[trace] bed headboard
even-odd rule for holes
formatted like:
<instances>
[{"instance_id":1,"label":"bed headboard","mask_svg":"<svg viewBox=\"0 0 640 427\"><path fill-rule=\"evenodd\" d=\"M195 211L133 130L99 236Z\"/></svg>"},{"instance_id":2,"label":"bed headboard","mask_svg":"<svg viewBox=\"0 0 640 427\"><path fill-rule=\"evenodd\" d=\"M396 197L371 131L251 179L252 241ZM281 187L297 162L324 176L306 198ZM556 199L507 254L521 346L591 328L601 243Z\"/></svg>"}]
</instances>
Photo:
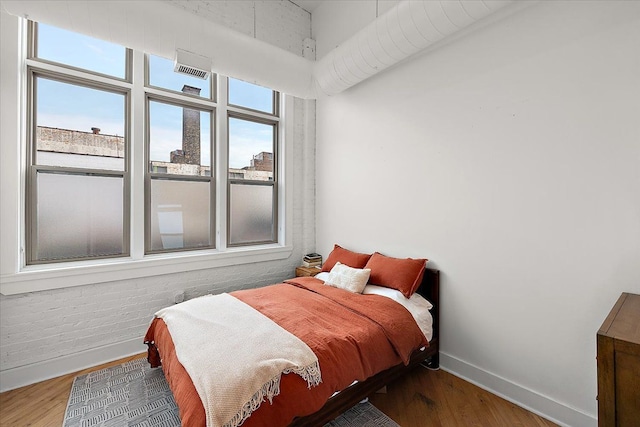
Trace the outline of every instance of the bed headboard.
<instances>
[{"instance_id":1,"label":"bed headboard","mask_svg":"<svg viewBox=\"0 0 640 427\"><path fill-rule=\"evenodd\" d=\"M440 300L439 296L440 276L440 271L436 269L425 268L425 271L422 283L418 289L417 292L431 302L433 305L431 312L433 319L433 338L439 338L439 314Z\"/></svg>"}]
</instances>

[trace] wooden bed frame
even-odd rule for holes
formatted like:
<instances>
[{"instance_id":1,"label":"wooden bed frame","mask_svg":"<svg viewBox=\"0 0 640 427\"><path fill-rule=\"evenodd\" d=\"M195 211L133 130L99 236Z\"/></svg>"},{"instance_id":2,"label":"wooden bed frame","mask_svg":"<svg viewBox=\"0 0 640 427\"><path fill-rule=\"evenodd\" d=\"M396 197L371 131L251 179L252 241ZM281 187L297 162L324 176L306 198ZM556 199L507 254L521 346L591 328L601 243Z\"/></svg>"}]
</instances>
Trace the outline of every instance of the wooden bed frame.
<instances>
[{"instance_id":1,"label":"wooden bed frame","mask_svg":"<svg viewBox=\"0 0 640 427\"><path fill-rule=\"evenodd\" d=\"M370 395L414 368L420 363L425 362L429 368L437 369L439 365L439 308L440 304L439 293L439 270L426 268L422 283L417 292L431 302L434 306L431 312L433 319L433 336L428 347L421 351L414 352L408 365L400 364L379 373L362 382L356 383L328 400L320 410L308 416L296 418L288 427L321 426L337 417Z\"/></svg>"}]
</instances>

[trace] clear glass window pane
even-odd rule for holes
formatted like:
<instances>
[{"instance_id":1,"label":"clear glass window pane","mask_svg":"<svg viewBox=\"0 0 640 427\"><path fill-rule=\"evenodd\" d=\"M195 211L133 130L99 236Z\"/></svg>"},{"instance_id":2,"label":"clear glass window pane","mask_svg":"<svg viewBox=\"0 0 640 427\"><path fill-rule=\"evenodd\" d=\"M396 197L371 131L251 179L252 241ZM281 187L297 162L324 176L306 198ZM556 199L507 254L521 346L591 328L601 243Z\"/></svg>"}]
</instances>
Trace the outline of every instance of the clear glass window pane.
<instances>
[{"instance_id":1,"label":"clear glass window pane","mask_svg":"<svg viewBox=\"0 0 640 427\"><path fill-rule=\"evenodd\" d=\"M149 85L174 91L186 93L206 98L211 98L211 75L206 80L180 73L174 72L174 61L149 54L148 56L149 76Z\"/></svg>"},{"instance_id":2,"label":"clear glass window pane","mask_svg":"<svg viewBox=\"0 0 640 427\"><path fill-rule=\"evenodd\" d=\"M274 157L275 126L231 117L229 121L229 179L238 179L266 181L273 181Z\"/></svg>"},{"instance_id":3,"label":"clear glass window pane","mask_svg":"<svg viewBox=\"0 0 640 427\"><path fill-rule=\"evenodd\" d=\"M211 119L211 112L167 104L155 101L149 101L149 113L150 127L149 132L150 172L197 176L211 176L211 148L212 144Z\"/></svg>"},{"instance_id":4,"label":"clear glass window pane","mask_svg":"<svg viewBox=\"0 0 640 427\"><path fill-rule=\"evenodd\" d=\"M275 93L273 90L237 79L228 78L228 90L229 104L264 112L274 114L274 97Z\"/></svg>"},{"instance_id":5,"label":"clear glass window pane","mask_svg":"<svg viewBox=\"0 0 640 427\"><path fill-rule=\"evenodd\" d=\"M210 210L210 183L198 181L181 181L154 179L151 182L151 204L150 208L151 246L151 251L208 247L212 246L210 234L211 219Z\"/></svg>"},{"instance_id":6,"label":"clear glass window pane","mask_svg":"<svg viewBox=\"0 0 640 427\"><path fill-rule=\"evenodd\" d=\"M52 80L36 76L34 84L35 88L36 132L35 138L36 148L36 164L43 165L125 171L125 95Z\"/></svg>"},{"instance_id":7,"label":"clear glass window pane","mask_svg":"<svg viewBox=\"0 0 640 427\"><path fill-rule=\"evenodd\" d=\"M87 70L117 77L124 79L126 75L126 51L125 47L112 43L44 24L38 22L37 29L36 56L43 59Z\"/></svg>"},{"instance_id":8,"label":"clear glass window pane","mask_svg":"<svg viewBox=\"0 0 640 427\"><path fill-rule=\"evenodd\" d=\"M229 241L231 245L265 242L275 241L274 230L273 196L274 187L269 185L254 185L232 184L230 187L230 230Z\"/></svg>"},{"instance_id":9,"label":"clear glass window pane","mask_svg":"<svg viewBox=\"0 0 640 427\"><path fill-rule=\"evenodd\" d=\"M124 250L123 199L123 178L98 176L56 174L40 172L37 176L37 220L35 242L36 251L35 256L36 261L94 257L113 255L122 255Z\"/></svg>"}]
</instances>

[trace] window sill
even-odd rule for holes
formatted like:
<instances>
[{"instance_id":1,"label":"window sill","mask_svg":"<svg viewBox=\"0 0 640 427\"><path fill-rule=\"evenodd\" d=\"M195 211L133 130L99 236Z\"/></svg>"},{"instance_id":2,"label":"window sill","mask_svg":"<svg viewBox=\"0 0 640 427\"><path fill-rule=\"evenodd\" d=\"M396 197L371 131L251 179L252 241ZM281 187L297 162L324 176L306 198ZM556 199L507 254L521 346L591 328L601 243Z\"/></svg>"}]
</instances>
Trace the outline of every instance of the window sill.
<instances>
[{"instance_id":1,"label":"window sill","mask_svg":"<svg viewBox=\"0 0 640 427\"><path fill-rule=\"evenodd\" d=\"M260 247L242 248L230 248L223 252L215 251L204 251L187 253L151 255L139 260L134 260L130 258L122 258L97 261L88 261L50 265L29 266L24 268L18 273L0 276L0 293L4 295L11 295L39 291L124 280L227 266L285 259L291 255L293 249L289 246L265 245Z\"/></svg>"}]
</instances>

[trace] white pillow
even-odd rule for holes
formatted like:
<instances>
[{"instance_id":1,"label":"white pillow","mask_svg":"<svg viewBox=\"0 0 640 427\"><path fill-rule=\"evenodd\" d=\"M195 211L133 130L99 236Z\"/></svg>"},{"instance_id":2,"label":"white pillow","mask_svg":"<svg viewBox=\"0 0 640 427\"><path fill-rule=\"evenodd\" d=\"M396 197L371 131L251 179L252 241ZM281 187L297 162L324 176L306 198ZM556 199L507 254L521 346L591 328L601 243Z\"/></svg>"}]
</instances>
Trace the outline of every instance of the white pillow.
<instances>
[{"instance_id":1,"label":"white pillow","mask_svg":"<svg viewBox=\"0 0 640 427\"><path fill-rule=\"evenodd\" d=\"M337 262L331 270L328 277L325 281L325 284L331 286L349 291L355 293L362 293L369 279L371 269L358 269L350 267L339 262Z\"/></svg>"}]
</instances>

